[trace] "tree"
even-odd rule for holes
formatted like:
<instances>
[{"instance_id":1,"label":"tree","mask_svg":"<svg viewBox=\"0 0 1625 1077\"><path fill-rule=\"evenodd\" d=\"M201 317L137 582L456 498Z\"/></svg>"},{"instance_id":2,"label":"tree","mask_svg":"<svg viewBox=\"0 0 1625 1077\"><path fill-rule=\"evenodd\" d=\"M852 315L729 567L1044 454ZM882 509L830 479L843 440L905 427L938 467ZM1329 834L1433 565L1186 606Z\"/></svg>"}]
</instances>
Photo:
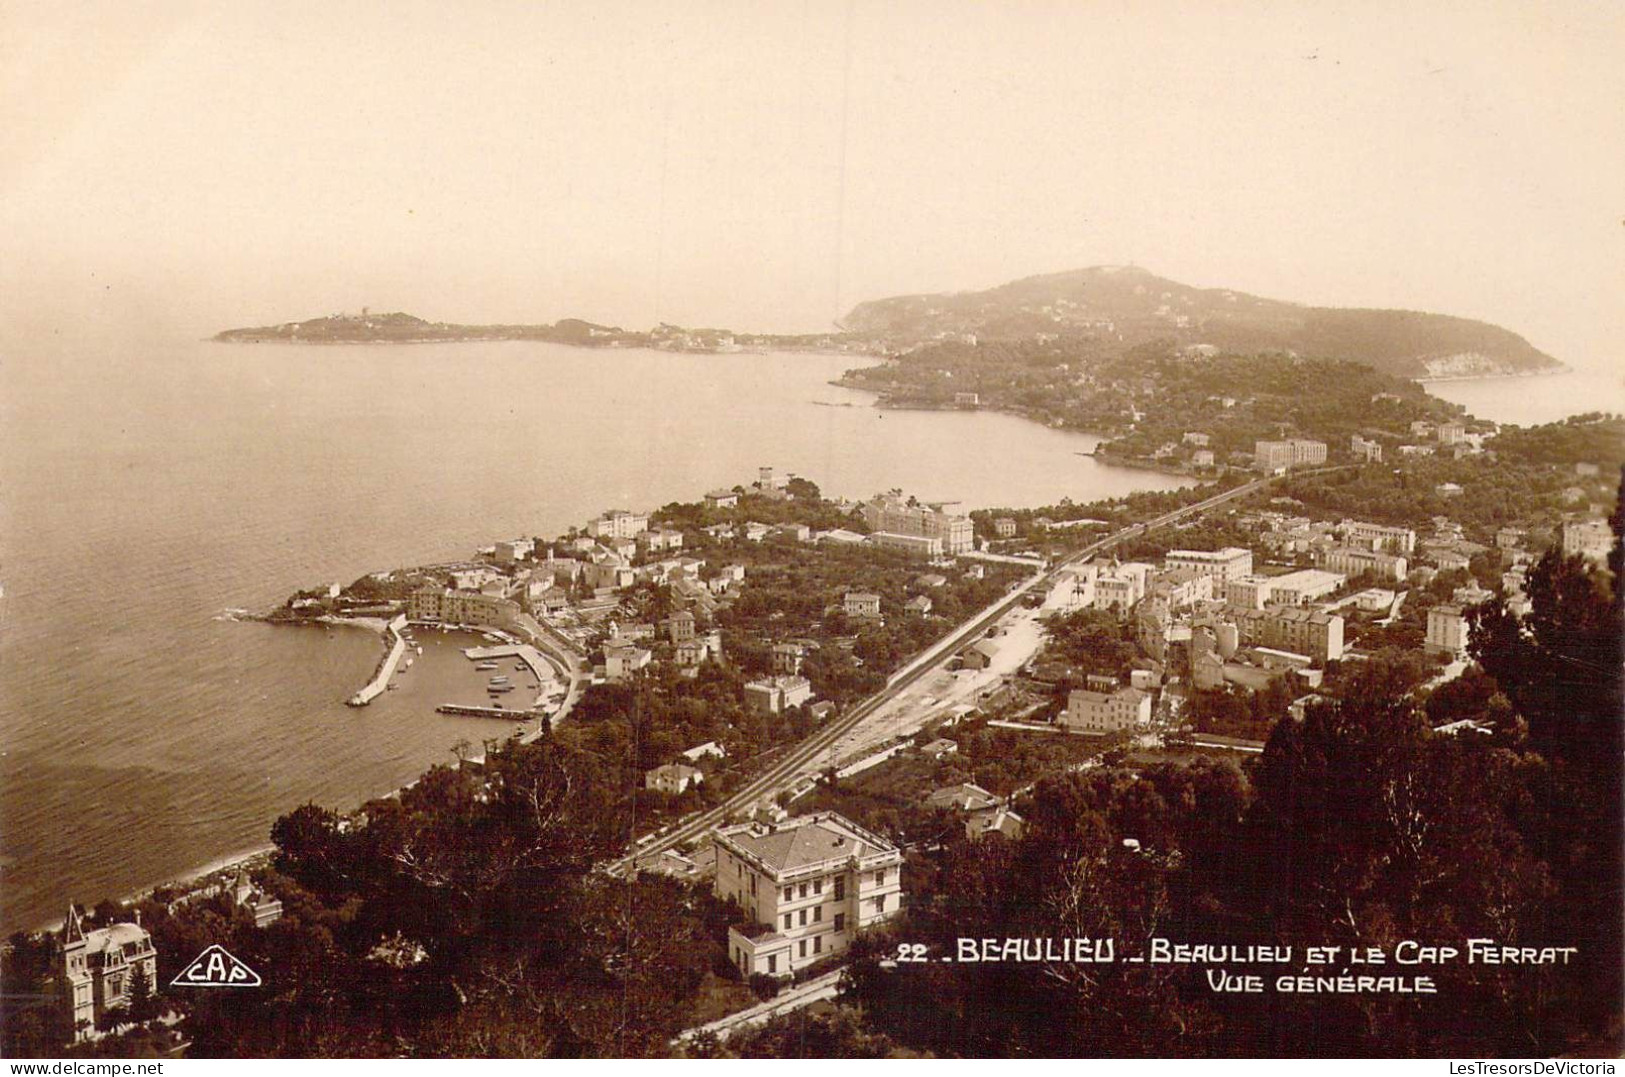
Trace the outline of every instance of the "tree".
<instances>
[{"instance_id":1,"label":"tree","mask_svg":"<svg viewBox=\"0 0 1625 1077\"><path fill-rule=\"evenodd\" d=\"M129 1012L130 1020L139 1024L147 1022L157 1016L157 1007L152 985L144 963L137 963L131 975L129 990Z\"/></svg>"}]
</instances>

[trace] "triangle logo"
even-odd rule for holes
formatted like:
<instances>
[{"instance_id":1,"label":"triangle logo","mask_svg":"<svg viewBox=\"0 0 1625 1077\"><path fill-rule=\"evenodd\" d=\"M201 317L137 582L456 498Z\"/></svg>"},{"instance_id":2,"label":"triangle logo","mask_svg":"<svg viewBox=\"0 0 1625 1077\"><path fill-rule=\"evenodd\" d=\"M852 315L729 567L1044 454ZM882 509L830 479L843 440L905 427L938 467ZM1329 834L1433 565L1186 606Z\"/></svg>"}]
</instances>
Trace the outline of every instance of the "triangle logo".
<instances>
[{"instance_id":1,"label":"triangle logo","mask_svg":"<svg viewBox=\"0 0 1625 1077\"><path fill-rule=\"evenodd\" d=\"M258 987L262 985L262 979L254 970L227 952L222 946L215 944L207 948L171 982L171 986L188 987Z\"/></svg>"}]
</instances>

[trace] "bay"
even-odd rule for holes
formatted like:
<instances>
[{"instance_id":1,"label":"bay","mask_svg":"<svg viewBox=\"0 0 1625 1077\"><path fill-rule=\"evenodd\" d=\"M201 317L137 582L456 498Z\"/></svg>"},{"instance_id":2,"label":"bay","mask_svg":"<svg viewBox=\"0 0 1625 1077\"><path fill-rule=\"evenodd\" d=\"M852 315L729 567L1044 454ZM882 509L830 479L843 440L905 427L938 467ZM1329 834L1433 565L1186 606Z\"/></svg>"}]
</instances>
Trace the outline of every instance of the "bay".
<instances>
[{"instance_id":1,"label":"bay","mask_svg":"<svg viewBox=\"0 0 1625 1077\"><path fill-rule=\"evenodd\" d=\"M1084 456L1097 440L988 412L879 412L868 395L827 384L862 358L799 354L691 355L508 343L374 347L232 346L144 335L74 341L54 334L6 342L0 357L0 901L0 930L31 927L61 915L66 903L120 895L264 843L274 817L307 800L343 809L399 786L491 728L433 714L433 696L401 691L359 711L342 703L369 676L379 645L367 631L278 628L222 618L228 607L269 608L298 587L353 579L369 571L459 557L502 537L555 534L607 507L649 508L752 479L761 464L808 476L830 495L861 497L892 487L970 507L1079 501L1180 484L1166 475L1106 466Z\"/></svg>"}]
</instances>

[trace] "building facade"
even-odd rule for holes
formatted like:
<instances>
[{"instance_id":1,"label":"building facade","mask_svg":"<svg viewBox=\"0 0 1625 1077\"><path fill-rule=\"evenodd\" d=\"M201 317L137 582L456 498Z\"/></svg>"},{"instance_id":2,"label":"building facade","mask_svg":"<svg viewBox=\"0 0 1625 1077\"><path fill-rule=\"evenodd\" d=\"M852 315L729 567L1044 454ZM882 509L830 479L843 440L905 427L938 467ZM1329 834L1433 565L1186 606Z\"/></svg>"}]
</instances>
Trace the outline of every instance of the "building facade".
<instances>
[{"instance_id":1,"label":"building facade","mask_svg":"<svg viewBox=\"0 0 1625 1077\"><path fill-rule=\"evenodd\" d=\"M1344 648L1344 621L1340 615L1304 609L1239 610L1236 617L1239 640L1245 646L1270 648L1306 655L1319 662L1341 660Z\"/></svg>"},{"instance_id":2,"label":"building facade","mask_svg":"<svg viewBox=\"0 0 1625 1077\"><path fill-rule=\"evenodd\" d=\"M408 620L499 627L512 627L521 610L517 602L495 595L436 587L431 585L416 590L409 597L407 607Z\"/></svg>"},{"instance_id":3,"label":"building facade","mask_svg":"<svg viewBox=\"0 0 1625 1077\"><path fill-rule=\"evenodd\" d=\"M1326 463L1327 458L1327 445L1323 442L1307 439L1289 439L1280 441L1255 441L1254 461L1255 469L1267 472Z\"/></svg>"},{"instance_id":4,"label":"building facade","mask_svg":"<svg viewBox=\"0 0 1625 1077\"><path fill-rule=\"evenodd\" d=\"M1430 653L1444 654L1453 658L1465 655L1467 650L1468 628L1461 607L1452 605L1434 606L1429 609L1425 642L1425 650Z\"/></svg>"},{"instance_id":5,"label":"building facade","mask_svg":"<svg viewBox=\"0 0 1625 1077\"><path fill-rule=\"evenodd\" d=\"M1214 577L1216 590L1222 590L1223 585L1231 579L1251 575L1253 571L1253 555L1251 550L1237 547L1229 547L1215 551L1171 550L1164 556L1164 569L1192 569Z\"/></svg>"},{"instance_id":6,"label":"building facade","mask_svg":"<svg viewBox=\"0 0 1625 1077\"><path fill-rule=\"evenodd\" d=\"M1069 694L1067 708L1056 721L1070 732L1092 735L1100 735L1132 729L1149 723L1151 716L1151 696L1130 686L1110 693L1085 689L1074 690Z\"/></svg>"},{"instance_id":7,"label":"building facade","mask_svg":"<svg viewBox=\"0 0 1625 1077\"><path fill-rule=\"evenodd\" d=\"M901 852L894 844L834 813L817 813L774 824L746 823L717 830L712 838L716 853L715 893L720 899L734 901L744 911L746 923L729 928L729 958L742 975L786 976L805 965L845 950L859 931L895 915L902 909Z\"/></svg>"},{"instance_id":8,"label":"building facade","mask_svg":"<svg viewBox=\"0 0 1625 1077\"><path fill-rule=\"evenodd\" d=\"M1315 560L1321 568L1351 577L1370 572L1385 580L1402 582L1407 578L1409 567L1406 557L1358 547L1333 547L1317 550Z\"/></svg>"},{"instance_id":9,"label":"building facade","mask_svg":"<svg viewBox=\"0 0 1625 1077\"><path fill-rule=\"evenodd\" d=\"M74 1043L94 1037L96 1021L109 1010L130 1005L132 986L139 973L144 974L150 993L156 995L158 989L156 955L149 933L136 922L122 922L87 932L76 908L70 906L61 935L60 978L61 991L74 1028Z\"/></svg>"},{"instance_id":10,"label":"building facade","mask_svg":"<svg viewBox=\"0 0 1625 1077\"><path fill-rule=\"evenodd\" d=\"M972 522L969 517L946 512L940 505L909 504L903 499L890 495L880 495L866 503L861 511L872 532L883 532L896 535L934 538L940 541L942 553L953 555L969 551L974 547Z\"/></svg>"},{"instance_id":11,"label":"building facade","mask_svg":"<svg viewBox=\"0 0 1625 1077\"><path fill-rule=\"evenodd\" d=\"M1614 537L1607 521L1599 519L1567 522L1563 525L1562 538L1562 550L1565 555L1579 554L1596 561L1605 560L1613 545Z\"/></svg>"}]
</instances>

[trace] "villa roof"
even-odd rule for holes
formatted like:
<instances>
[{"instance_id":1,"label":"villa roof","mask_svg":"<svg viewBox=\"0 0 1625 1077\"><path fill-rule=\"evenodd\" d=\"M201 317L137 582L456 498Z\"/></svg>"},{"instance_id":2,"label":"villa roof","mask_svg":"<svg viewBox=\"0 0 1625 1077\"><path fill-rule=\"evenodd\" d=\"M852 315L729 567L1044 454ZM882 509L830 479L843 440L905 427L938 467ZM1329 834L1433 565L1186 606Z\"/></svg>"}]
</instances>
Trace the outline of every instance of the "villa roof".
<instances>
[{"instance_id":1,"label":"villa roof","mask_svg":"<svg viewBox=\"0 0 1625 1077\"><path fill-rule=\"evenodd\" d=\"M806 817L773 827L745 826L719 834L757 858L772 871L782 874L829 861L854 857L861 858L892 850L883 841L832 815Z\"/></svg>"}]
</instances>

